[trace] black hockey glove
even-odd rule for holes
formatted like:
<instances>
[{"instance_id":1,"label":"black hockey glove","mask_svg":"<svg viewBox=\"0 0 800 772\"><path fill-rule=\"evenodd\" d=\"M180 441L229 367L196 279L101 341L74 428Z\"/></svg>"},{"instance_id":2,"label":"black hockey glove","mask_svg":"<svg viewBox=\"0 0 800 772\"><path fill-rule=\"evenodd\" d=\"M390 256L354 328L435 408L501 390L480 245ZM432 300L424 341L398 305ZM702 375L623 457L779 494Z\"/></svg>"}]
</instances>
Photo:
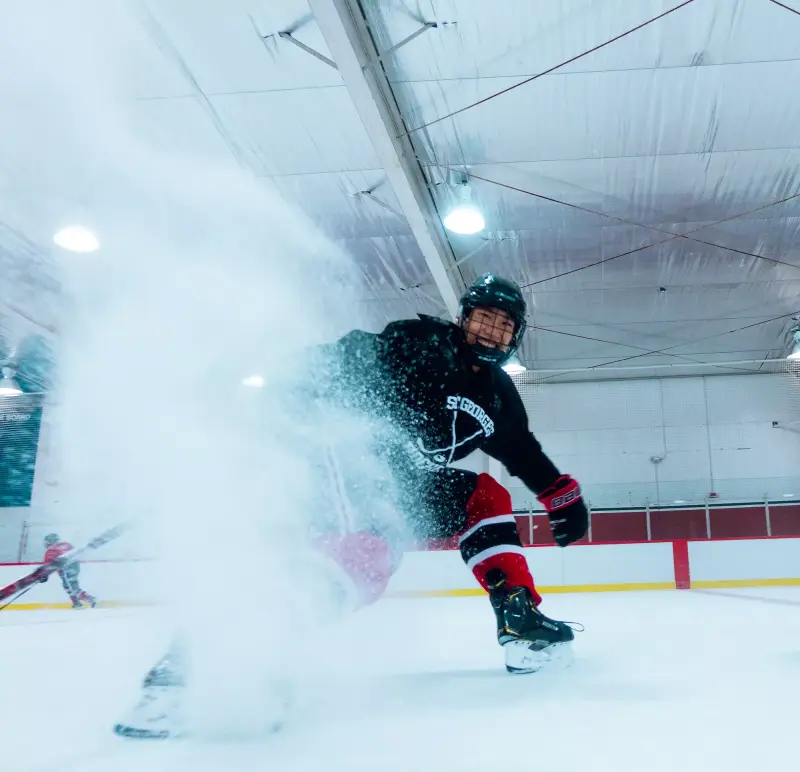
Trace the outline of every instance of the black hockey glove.
<instances>
[{"instance_id":1,"label":"black hockey glove","mask_svg":"<svg viewBox=\"0 0 800 772\"><path fill-rule=\"evenodd\" d=\"M565 547L583 537L587 531L589 519L589 513L582 499L580 487L576 481L567 475L561 475L554 484L536 497L547 511L553 535L558 546Z\"/></svg>"}]
</instances>

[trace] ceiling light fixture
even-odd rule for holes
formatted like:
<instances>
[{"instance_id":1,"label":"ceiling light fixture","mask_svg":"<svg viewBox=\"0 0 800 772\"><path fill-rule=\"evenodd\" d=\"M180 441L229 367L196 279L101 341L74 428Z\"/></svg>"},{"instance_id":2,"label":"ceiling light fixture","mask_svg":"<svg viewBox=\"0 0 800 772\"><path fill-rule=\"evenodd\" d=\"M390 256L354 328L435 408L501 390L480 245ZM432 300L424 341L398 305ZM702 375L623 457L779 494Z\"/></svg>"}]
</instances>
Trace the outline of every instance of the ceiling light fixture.
<instances>
[{"instance_id":1,"label":"ceiling light fixture","mask_svg":"<svg viewBox=\"0 0 800 772\"><path fill-rule=\"evenodd\" d=\"M242 384L247 387L254 388L261 388L265 385L265 381L262 375L252 375L243 379Z\"/></svg>"},{"instance_id":2,"label":"ceiling light fixture","mask_svg":"<svg viewBox=\"0 0 800 772\"><path fill-rule=\"evenodd\" d=\"M482 231L485 227L485 221L480 211L474 206L462 205L456 207L450 211L443 221L446 228L452 232L463 235L472 235Z\"/></svg>"},{"instance_id":3,"label":"ceiling light fixture","mask_svg":"<svg viewBox=\"0 0 800 772\"><path fill-rule=\"evenodd\" d=\"M53 239L54 243L65 250L78 253L90 253L98 250L100 245L97 237L89 230L81 226L70 226L60 230L54 234Z\"/></svg>"},{"instance_id":4,"label":"ceiling light fixture","mask_svg":"<svg viewBox=\"0 0 800 772\"><path fill-rule=\"evenodd\" d=\"M508 374L514 374L524 372L528 369L521 363L519 358L515 355L510 358L501 368Z\"/></svg>"},{"instance_id":5,"label":"ceiling light fixture","mask_svg":"<svg viewBox=\"0 0 800 772\"><path fill-rule=\"evenodd\" d=\"M447 214L443 219L444 226L452 232L463 235L473 235L485 229L485 221L481 212L472 202L471 189L465 177L461 182L455 186L457 203Z\"/></svg>"}]
</instances>

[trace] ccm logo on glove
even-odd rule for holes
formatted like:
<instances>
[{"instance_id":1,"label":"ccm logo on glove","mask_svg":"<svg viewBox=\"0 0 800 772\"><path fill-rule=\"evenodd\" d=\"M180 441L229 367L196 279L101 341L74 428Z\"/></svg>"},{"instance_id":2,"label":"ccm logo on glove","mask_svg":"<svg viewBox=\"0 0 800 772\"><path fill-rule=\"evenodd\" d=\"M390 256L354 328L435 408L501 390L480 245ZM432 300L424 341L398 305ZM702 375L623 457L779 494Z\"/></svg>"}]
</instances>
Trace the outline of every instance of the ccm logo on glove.
<instances>
[{"instance_id":1,"label":"ccm logo on glove","mask_svg":"<svg viewBox=\"0 0 800 772\"><path fill-rule=\"evenodd\" d=\"M584 536L588 527L589 513L582 499L579 483L568 475L561 475L554 484L541 493L537 497L548 513L554 539L559 546L564 547L578 540Z\"/></svg>"}]
</instances>

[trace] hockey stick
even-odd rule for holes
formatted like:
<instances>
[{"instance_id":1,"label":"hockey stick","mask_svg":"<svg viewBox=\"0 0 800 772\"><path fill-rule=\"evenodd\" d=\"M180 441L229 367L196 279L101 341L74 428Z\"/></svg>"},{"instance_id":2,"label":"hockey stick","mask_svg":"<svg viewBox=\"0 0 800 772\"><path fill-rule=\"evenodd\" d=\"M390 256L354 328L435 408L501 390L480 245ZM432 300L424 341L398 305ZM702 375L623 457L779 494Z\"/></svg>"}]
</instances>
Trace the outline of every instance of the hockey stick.
<instances>
[{"instance_id":1,"label":"hockey stick","mask_svg":"<svg viewBox=\"0 0 800 772\"><path fill-rule=\"evenodd\" d=\"M17 599L21 597L32 589L35 585L34 583L14 596L0 607L0 611L4 609L8 606L15 602Z\"/></svg>"},{"instance_id":2,"label":"hockey stick","mask_svg":"<svg viewBox=\"0 0 800 772\"><path fill-rule=\"evenodd\" d=\"M13 599L1 607L0 611L10 604L19 595L26 592L38 583L45 581L51 575L88 551L96 549L118 537L131 528L132 523L122 523L98 535L83 547L75 548L53 560L39 566L32 572L9 585L0 589L0 602L9 598Z\"/></svg>"}]
</instances>

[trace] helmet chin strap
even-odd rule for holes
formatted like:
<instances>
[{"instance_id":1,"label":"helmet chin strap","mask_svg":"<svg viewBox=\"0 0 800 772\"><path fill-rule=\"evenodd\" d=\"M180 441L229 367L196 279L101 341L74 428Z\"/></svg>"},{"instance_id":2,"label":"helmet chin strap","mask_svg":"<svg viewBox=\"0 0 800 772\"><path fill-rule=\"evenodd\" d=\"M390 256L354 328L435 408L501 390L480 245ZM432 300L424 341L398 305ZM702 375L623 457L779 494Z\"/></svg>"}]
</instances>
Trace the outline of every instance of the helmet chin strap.
<instances>
[{"instance_id":1,"label":"helmet chin strap","mask_svg":"<svg viewBox=\"0 0 800 772\"><path fill-rule=\"evenodd\" d=\"M471 346L474 358L484 365L501 365L510 357L509 353L499 348L495 348L483 345L479 341Z\"/></svg>"},{"instance_id":2,"label":"helmet chin strap","mask_svg":"<svg viewBox=\"0 0 800 772\"><path fill-rule=\"evenodd\" d=\"M461 326L463 345L470 357L472 366L484 366L501 365L511 356L512 352L507 349L505 350L499 347L493 347L482 344L476 335L476 343L469 343L467 339L467 332L462 323Z\"/></svg>"}]
</instances>

